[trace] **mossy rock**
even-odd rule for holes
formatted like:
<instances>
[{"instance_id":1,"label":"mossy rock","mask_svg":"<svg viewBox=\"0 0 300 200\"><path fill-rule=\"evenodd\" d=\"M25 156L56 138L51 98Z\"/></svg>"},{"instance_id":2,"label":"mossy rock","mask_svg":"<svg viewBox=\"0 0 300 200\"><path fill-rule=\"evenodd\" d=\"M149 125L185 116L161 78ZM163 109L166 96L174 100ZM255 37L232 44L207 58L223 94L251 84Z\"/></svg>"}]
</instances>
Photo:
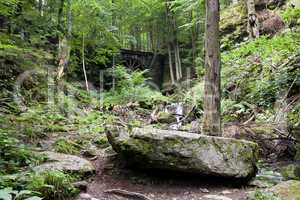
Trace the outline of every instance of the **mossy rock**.
<instances>
[{"instance_id":1,"label":"mossy rock","mask_svg":"<svg viewBox=\"0 0 300 200\"><path fill-rule=\"evenodd\" d=\"M282 182L268 190L269 191L274 193L278 195L281 199L288 200L300 200L300 181L293 180L289 180L291 181Z\"/></svg>"},{"instance_id":2,"label":"mossy rock","mask_svg":"<svg viewBox=\"0 0 300 200\"><path fill-rule=\"evenodd\" d=\"M173 114L166 112L159 112L157 116L157 122L162 123L171 123L176 122L176 118Z\"/></svg>"},{"instance_id":3,"label":"mossy rock","mask_svg":"<svg viewBox=\"0 0 300 200\"><path fill-rule=\"evenodd\" d=\"M296 153L294 157L295 162L296 161L300 161L300 144L297 144L296 147Z\"/></svg>"},{"instance_id":4,"label":"mossy rock","mask_svg":"<svg viewBox=\"0 0 300 200\"><path fill-rule=\"evenodd\" d=\"M241 179L246 179L251 178L256 175L257 169L256 165L257 155L257 146L255 143L243 140L239 140L228 138L208 136L179 131L172 131L149 128L136 128L131 131L120 128L119 129L108 131L107 134L108 139L114 150L120 154L126 161L131 163L135 166L150 169L161 169L213 176L227 177Z\"/></svg>"},{"instance_id":5,"label":"mossy rock","mask_svg":"<svg viewBox=\"0 0 300 200\"><path fill-rule=\"evenodd\" d=\"M300 180L300 164L291 164L287 166L282 169L281 173L284 178L288 180Z\"/></svg>"},{"instance_id":6,"label":"mossy rock","mask_svg":"<svg viewBox=\"0 0 300 200\"><path fill-rule=\"evenodd\" d=\"M236 43L242 42L244 38L248 36L247 29L247 10L245 4L242 2L239 3L231 6L221 11L220 28L221 35L222 39L222 49L230 49L230 46L234 45Z\"/></svg>"}]
</instances>

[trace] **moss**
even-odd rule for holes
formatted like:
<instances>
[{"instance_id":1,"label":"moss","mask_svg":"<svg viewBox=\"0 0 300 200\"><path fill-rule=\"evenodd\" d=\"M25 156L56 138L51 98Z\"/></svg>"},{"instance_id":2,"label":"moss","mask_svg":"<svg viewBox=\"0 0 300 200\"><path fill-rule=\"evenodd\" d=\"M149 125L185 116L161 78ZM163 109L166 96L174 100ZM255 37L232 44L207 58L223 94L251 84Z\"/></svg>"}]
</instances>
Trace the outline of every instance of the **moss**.
<instances>
[{"instance_id":1,"label":"moss","mask_svg":"<svg viewBox=\"0 0 300 200\"><path fill-rule=\"evenodd\" d=\"M272 191L277 194L278 194L278 196L285 200L299 200L300 198L300 181L296 181L292 180L290 181L284 182L277 185L272 188L271 191Z\"/></svg>"},{"instance_id":2,"label":"moss","mask_svg":"<svg viewBox=\"0 0 300 200\"><path fill-rule=\"evenodd\" d=\"M260 190L256 190L253 194L250 194L250 198L248 199L253 200L281 200L281 198L280 198L276 195L270 192L268 192Z\"/></svg>"},{"instance_id":3,"label":"moss","mask_svg":"<svg viewBox=\"0 0 300 200\"><path fill-rule=\"evenodd\" d=\"M296 147L296 154L294 158L295 161L300 161L300 145L299 143Z\"/></svg>"},{"instance_id":4,"label":"moss","mask_svg":"<svg viewBox=\"0 0 300 200\"><path fill-rule=\"evenodd\" d=\"M157 117L157 121L160 123L171 123L176 121L176 120L175 116L169 113L165 112L159 112Z\"/></svg>"},{"instance_id":5,"label":"moss","mask_svg":"<svg viewBox=\"0 0 300 200\"><path fill-rule=\"evenodd\" d=\"M110 146L109 145L107 137L105 135L101 135L103 136L98 137L94 142L98 147L103 148Z\"/></svg>"},{"instance_id":6,"label":"moss","mask_svg":"<svg viewBox=\"0 0 300 200\"><path fill-rule=\"evenodd\" d=\"M246 8L243 2L240 3L236 5L234 5L223 10L221 13L220 27L222 39L222 49L229 49L234 43L242 41L244 36L247 36L247 28L246 30L247 22L247 15Z\"/></svg>"},{"instance_id":7,"label":"moss","mask_svg":"<svg viewBox=\"0 0 300 200\"><path fill-rule=\"evenodd\" d=\"M291 164L286 167L284 167L281 171L282 176L286 179L289 180L291 179L296 180L300 180L300 165L295 164Z\"/></svg>"}]
</instances>

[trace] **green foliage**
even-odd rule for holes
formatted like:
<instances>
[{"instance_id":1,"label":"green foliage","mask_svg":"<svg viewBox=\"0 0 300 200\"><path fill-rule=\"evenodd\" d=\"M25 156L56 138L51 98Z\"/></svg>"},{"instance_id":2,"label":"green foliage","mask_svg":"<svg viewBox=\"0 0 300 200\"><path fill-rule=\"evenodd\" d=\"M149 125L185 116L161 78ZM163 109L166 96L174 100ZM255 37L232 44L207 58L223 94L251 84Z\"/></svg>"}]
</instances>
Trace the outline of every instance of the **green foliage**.
<instances>
[{"instance_id":1,"label":"green foliage","mask_svg":"<svg viewBox=\"0 0 300 200\"><path fill-rule=\"evenodd\" d=\"M300 125L300 103L298 102L295 103L295 104L291 106L288 112L288 123L290 127L295 126L295 127Z\"/></svg>"},{"instance_id":2,"label":"green foliage","mask_svg":"<svg viewBox=\"0 0 300 200\"><path fill-rule=\"evenodd\" d=\"M0 15L6 16L6 17L11 15L14 14L17 9L18 3L20 3L20 0L1 0L0 3Z\"/></svg>"},{"instance_id":3,"label":"green foliage","mask_svg":"<svg viewBox=\"0 0 300 200\"><path fill-rule=\"evenodd\" d=\"M0 176L1 174L10 173L14 173L18 171L21 167L25 167L34 164L36 164L41 161L41 158L33 153L30 149L13 136L11 134L13 133L7 133L0 129Z\"/></svg>"},{"instance_id":4,"label":"green foliage","mask_svg":"<svg viewBox=\"0 0 300 200\"><path fill-rule=\"evenodd\" d=\"M300 18L300 8L298 7L294 8L290 8L286 10L282 13L283 19L284 19L286 23L288 23L292 20L299 20Z\"/></svg>"},{"instance_id":5,"label":"green foliage","mask_svg":"<svg viewBox=\"0 0 300 200\"><path fill-rule=\"evenodd\" d=\"M300 37L299 33L290 33L278 35L270 39L266 37L261 37L248 43L241 45L240 47L222 54L223 69L222 74L223 85L225 97L229 96L238 101L245 101L249 103L264 107L271 107L275 101L279 91L280 91L284 88L289 88L299 72L299 67L297 70L297 64L289 64L291 57L299 57L300 53Z\"/></svg>"},{"instance_id":6,"label":"green foliage","mask_svg":"<svg viewBox=\"0 0 300 200\"><path fill-rule=\"evenodd\" d=\"M271 193L264 191L260 190L256 190L254 194L252 195L251 200L282 200L279 197Z\"/></svg>"},{"instance_id":7,"label":"green foliage","mask_svg":"<svg viewBox=\"0 0 300 200\"><path fill-rule=\"evenodd\" d=\"M29 178L30 181L28 181L27 189L40 193L44 200L54 200L52 199L62 200L70 198L77 194L77 189L71 184L74 180L74 178L60 171L46 171L48 172L33 173Z\"/></svg>"},{"instance_id":8,"label":"green foliage","mask_svg":"<svg viewBox=\"0 0 300 200\"><path fill-rule=\"evenodd\" d=\"M60 153L73 154L75 155L80 153L79 148L80 150L80 146L74 142L66 140L67 139L60 139L55 142L54 147L55 151L59 152Z\"/></svg>"},{"instance_id":9,"label":"green foliage","mask_svg":"<svg viewBox=\"0 0 300 200\"><path fill-rule=\"evenodd\" d=\"M104 93L104 107L110 107L115 105L119 105L126 104L130 102L136 102L148 105L153 105L162 102L167 102L168 98L164 96L159 92L151 89L145 84L146 78L144 77L145 71L135 71L130 73L125 67L121 66L117 66L114 70L114 75L116 79L116 86L108 92Z\"/></svg>"},{"instance_id":10,"label":"green foliage","mask_svg":"<svg viewBox=\"0 0 300 200\"><path fill-rule=\"evenodd\" d=\"M37 196L33 196L35 193L31 191L27 190L17 191L15 191L11 188L5 188L1 190L0 191L0 199L5 200L41 200L43 199Z\"/></svg>"}]
</instances>

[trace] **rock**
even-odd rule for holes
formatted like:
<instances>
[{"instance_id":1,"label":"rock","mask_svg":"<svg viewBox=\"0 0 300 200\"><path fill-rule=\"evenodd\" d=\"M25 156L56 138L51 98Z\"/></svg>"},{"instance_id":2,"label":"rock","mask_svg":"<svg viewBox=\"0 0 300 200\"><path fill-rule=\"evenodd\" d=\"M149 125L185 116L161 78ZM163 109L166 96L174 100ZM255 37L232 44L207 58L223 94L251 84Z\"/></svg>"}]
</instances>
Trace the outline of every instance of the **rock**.
<instances>
[{"instance_id":1,"label":"rock","mask_svg":"<svg viewBox=\"0 0 300 200\"><path fill-rule=\"evenodd\" d=\"M95 145L91 144L90 145L86 147L87 148L81 151L81 154L86 157L94 157L98 155L99 155L99 151L97 147Z\"/></svg>"},{"instance_id":2,"label":"rock","mask_svg":"<svg viewBox=\"0 0 300 200\"><path fill-rule=\"evenodd\" d=\"M251 178L257 173L256 161L258 149L256 143L228 138L216 137L177 131L171 131L148 128L135 128L129 133L125 130L121 128L107 132L108 139L114 150L133 163L140 163L136 165L144 168L163 169L214 176L237 178Z\"/></svg>"},{"instance_id":3,"label":"rock","mask_svg":"<svg viewBox=\"0 0 300 200\"><path fill-rule=\"evenodd\" d=\"M260 188L266 188L271 187L283 181L283 178L281 174L277 172L274 172L274 170L270 169L263 168L259 170L259 172L255 178L256 179L251 180L249 183L250 186L254 186Z\"/></svg>"},{"instance_id":4,"label":"rock","mask_svg":"<svg viewBox=\"0 0 300 200\"><path fill-rule=\"evenodd\" d=\"M205 188L200 188L200 191L203 193L209 193L209 190Z\"/></svg>"},{"instance_id":5,"label":"rock","mask_svg":"<svg viewBox=\"0 0 300 200\"><path fill-rule=\"evenodd\" d=\"M225 190L220 193L223 195L227 195L232 193L232 192L228 190Z\"/></svg>"},{"instance_id":6,"label":"rock","mask_svg":"<svg viewBox=\"0 0 300 200\"><path fill-rule=\"evenodd\" d=\"M296 153L294 157L295 162L296 161L300 161L300 144L297 144L296 147Z\"/></svg>"},{"instance_id":7,"label":"rock","mask_svg":"<svg viewBox=\"0 0 300 200\"><path fill-rule=\"evenodd\" d=\"M173 114L166 112L159 112L157 115L157 122L162 123L171 123L176 122L176 118Z\"/></svg>"},{"instance_id":8,"label":"rock","mask_svg":"<svg viewBox=\"0 0 300 200\"><path fill-rule=\"evenodd\" d=\"M73 182L73 186L78 189L82 191L86 191L87 190L88 182L86 181L79 181L74 183Z\"/></svg>"},{"instance_id":9,"label":"rock","mask_svg":"<svg viewBox=\"0 0 300 200\"><path fill-rule=\"evenodd\" d=\"M207 198L213 200L233 200L230 198L225 196L213 195L206 195L202 197Z\"/></svg>"},{"instance_id":10,"label":"rock","mask_svg":"<svg viewBox=\"0 0 300 200\"><path fill-rule=\"evenodd\" d=\"M195 120L190 123L185 125L180 128L181 131L185 131L193 133L195 133L199 132L199 128L201 125L199 121L197 120Z\"/></svg>"},{"instance_id":11,"label":"rock","mask_svg":"<svg viewBox=\"0 0 300 200\"><path fill-rule=\"evenodd\" d=\"M284 178L288 180L300 180L300 164L291 164L287 166L282 169L281 173Z\"/></svg>"},{"instance_id":12,"label":"rock","mask_svg":"<svg viewBox=\"0 0 300 200\"><path fill-rule=\"evenodd\" d=\"M85 199L89 199L89 200L93 197L89 194L87 193L81 193L79 196L80 198Z\"/></svg>"},{"instance_id":13,"label":"rock","mask_svg":"<svg viewBox=\"0 0 300 200\"><path fill-rule=\"evenodd\" d=\"M291 181L282 182L268 190L269 191L278 195L281 199L288 200L298 200L300 197L300 181L290 180Z\"/></svg>"},{"instance_id":14,"label":"rock","mask_svg":"<svg viewBox=\"0 0 300 200\"><path fill-rule=\"evenodd\" d=\"M95 172L95 167L87 160L77 156L59 153L51 152L42 152L42 154L46 156L47 160L47 162L38 166L34 168L34 171L39 171L56 170L65 171L79 174L84 175L91 174Z\"/></svg>"},{"instance_id":15,"label":"rock","mask_svg":"<svg viewBox=\"0 0 300 200\"><path fill-rule=\"evenodd\" d=\"M260 24L260 34L267 35L273 35L282 30L285 26L283 19L275 12L274 12L267 9L257 12L257 13Z\"/></svg>"}]
</instances>

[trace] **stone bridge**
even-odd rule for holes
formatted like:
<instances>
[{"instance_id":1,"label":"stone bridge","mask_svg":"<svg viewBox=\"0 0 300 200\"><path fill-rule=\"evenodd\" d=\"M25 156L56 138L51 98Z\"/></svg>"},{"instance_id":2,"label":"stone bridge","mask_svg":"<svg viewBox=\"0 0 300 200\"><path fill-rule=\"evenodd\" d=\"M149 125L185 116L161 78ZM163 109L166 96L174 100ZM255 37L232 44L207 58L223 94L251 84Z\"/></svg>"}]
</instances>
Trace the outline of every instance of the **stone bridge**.
<instances>
[{"instance_id":1,"label":"stone bridge","mask_svg":"<svg viewBox=\"0 0 300 200\"><path fill-rule=\"evenodd\" d=\"M136 69L144 70L148 70L147 76L149 77L152 83L150 84L154 83L153 86L158 89L161 89L162 87L163 82L164 78L165 65L167 64L166 60L167 56L161 54L157 54L152 52L146 52L131 50L125 49L121 49L120 54L120 62L125 66L132 70L138 70Z\"/></svg>"}]
</instances>

